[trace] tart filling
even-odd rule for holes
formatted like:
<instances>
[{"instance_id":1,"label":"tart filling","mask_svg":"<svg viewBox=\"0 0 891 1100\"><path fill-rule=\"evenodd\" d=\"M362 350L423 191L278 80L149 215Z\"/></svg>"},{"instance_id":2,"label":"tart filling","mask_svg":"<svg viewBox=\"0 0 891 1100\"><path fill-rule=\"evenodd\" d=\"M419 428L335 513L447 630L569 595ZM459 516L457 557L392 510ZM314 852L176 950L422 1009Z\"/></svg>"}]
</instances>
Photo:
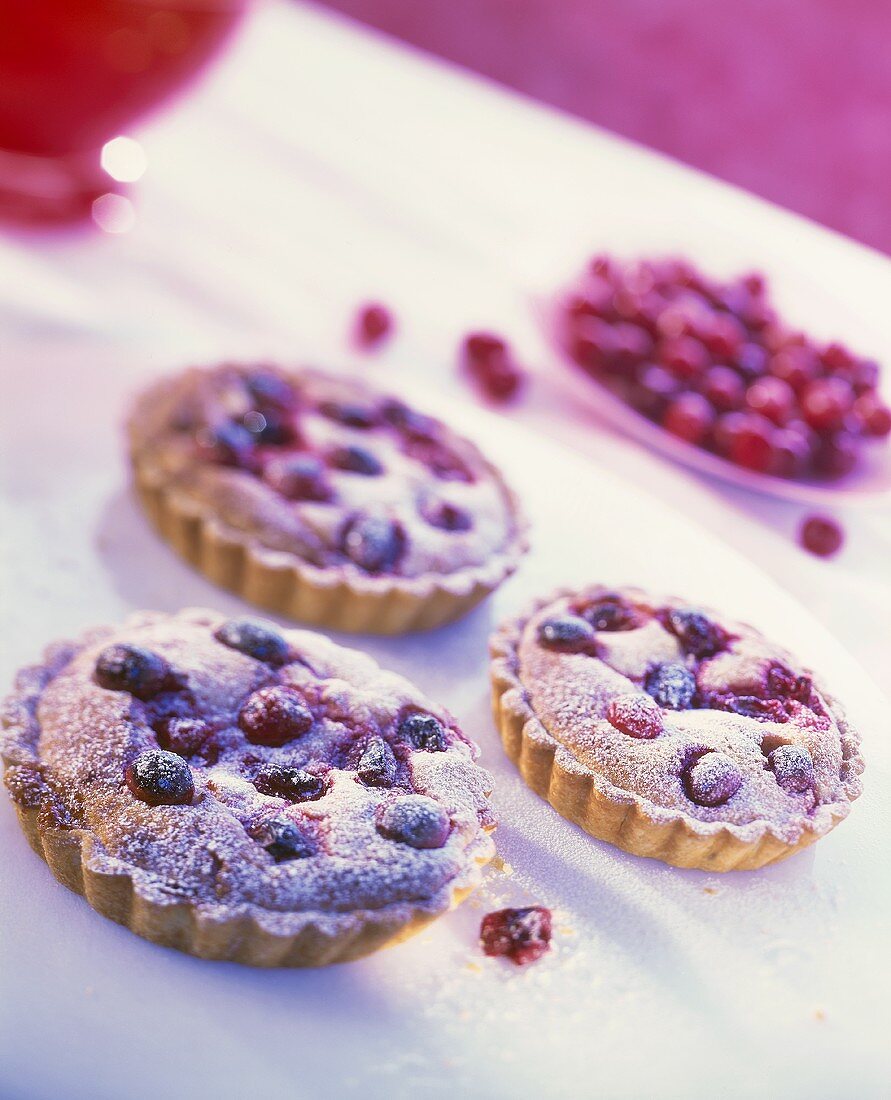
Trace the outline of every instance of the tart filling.
<instances>
[{"instance_id":1,"label":"tart filling","mask_svg":"<svg viewBox=\"0 0 891 1100\"><path fill-rule=\"evenodd\" d=\"M128 876L138 897L160 908L183 902L211 922L251 922L279 937L294 937L310 923L326 935L328 958L287 958L295 964L335 960L337 935L356 932L356 922L385 917L391 938L422 913L430 919L477 882L479 866L491 857L494 820L488 805L489 776L475 764L476 750L445 711L429 702L405 679L380 669L370 658L306 631L282 631L258 620L225 620L211 612L191 611L172 616L140 614L122 628L97 630L78 643L53 649L44 665L23 672L6 707L4 747L7 784L22 816L36 821L38 833L77 836L90 873ZM162 927L152 938L194 951L194 945ZM242 942L225 956L257 962Z\"/></svg>"},{"instance_id":2,"label":"tart filling","mask_svg":"<svg viewBox=\"0 0 891 1100\"><path fill-rule=\"evenodd\" d=\"M310 574L343 576L362 588L383 581L411 586L432 576L454 580L477 575L503 579L525 546L516 501L495 469L474 446L435 420L356 382L311 371L288 373L272 367L224 366L210 370L192 370L154 387L138 401L129 425L132 455L138 476L223 526L233 536L261 551L285 554Z\"/></svg>"},{"instance_id":3,"label":"tart filling","mask_svg":"<svg viewBox=\"0 0 891 1100\"><path fill-rule=\"evenodd\" d=\"M633 835L641 817L657 825L683 824L693 837L714 839L726 831L736 842L732 865L748 866L744 845L757 845L767 833L777 843L764 848L778 858L830 829L860 793L858 740L838 706L790 656L747 625L723 622L716 616L673 599L660 600L633 588L616 592L597 586L581 592L564 592L536 606L527 617L506 625L493 639L493 675L497 718L510 754L522 764L524 756L538 793L560 797L560 772L588 778L595 788L595 806L576 805L572 816L592 832L638 851ZM685 865L699 865L694 843L690 851L672 834L669 852L645 852ZM604 811L604 800L633 809L623 844L621 819ZM707 865L721 869L720 845L714 846Z\"/></svg>"}]
</instances>

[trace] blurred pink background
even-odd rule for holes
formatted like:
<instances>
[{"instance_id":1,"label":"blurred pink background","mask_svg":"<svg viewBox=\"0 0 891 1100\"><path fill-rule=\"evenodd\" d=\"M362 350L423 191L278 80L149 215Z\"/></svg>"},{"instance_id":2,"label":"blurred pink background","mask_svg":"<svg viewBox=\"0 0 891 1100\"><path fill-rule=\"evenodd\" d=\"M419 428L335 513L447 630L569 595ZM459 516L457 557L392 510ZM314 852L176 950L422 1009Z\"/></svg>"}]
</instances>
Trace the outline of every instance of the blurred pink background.
<instances>
[{"instance_id":1,"label":"blurred pink background","mask_svg":"<svg viewBox=\"0 0 891 1100\"><path fill-rule=\"evenodd\" d=\"M504 83L734 183L884 251L891 252L891 204L888 199L891 157L891 4L885 0L422 0L329 0L331 6Z\"/></svg>"}]
</instances>

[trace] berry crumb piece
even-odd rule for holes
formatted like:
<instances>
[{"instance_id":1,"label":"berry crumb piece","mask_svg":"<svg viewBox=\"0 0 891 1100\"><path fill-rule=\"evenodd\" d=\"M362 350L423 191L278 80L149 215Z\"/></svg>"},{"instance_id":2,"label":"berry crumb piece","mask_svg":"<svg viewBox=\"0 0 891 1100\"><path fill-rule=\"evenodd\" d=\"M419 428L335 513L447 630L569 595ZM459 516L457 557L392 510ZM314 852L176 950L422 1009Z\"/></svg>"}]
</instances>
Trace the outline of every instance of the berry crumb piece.
<instances>
[{"instance_id":1,"label":"berry crumb piece","mask_svg":"<svg viewBox=\"0 0 891 1100\"><path fill-rule=\"evenodd\" d=\"M801 545L810 552L821 557L831 557L839 551L844 541L844 531L836 521L829 517L818 515L810 515L803 521L799 533L799 540Z\"/></svg>"},{"instance_id":2,"label":"berry crumb piece","mask_svg":"<svg viewBox=\"0 0 891 1100\"><path fill-rule=\"evenodd\" d=\"M535 961L550 950L552 928L552 913L547 907L535 906L523 908L508 908L487 914L481 923L480 940L485 955L492 957L504 956L510 960L519 967Z\"/></svg>"},{"instance_id":3,"label":"berry crumb piece","mask_svg":"<svg viewBox=\"0 0 891 1100\"><path fill-rule=\"evenodd\" d=\"M355 338L360 347L372 349L389 336L394 326L394 317L383 304L372 302L362 306L357 313L355 325Z\"/></svg>"}]
</instances>

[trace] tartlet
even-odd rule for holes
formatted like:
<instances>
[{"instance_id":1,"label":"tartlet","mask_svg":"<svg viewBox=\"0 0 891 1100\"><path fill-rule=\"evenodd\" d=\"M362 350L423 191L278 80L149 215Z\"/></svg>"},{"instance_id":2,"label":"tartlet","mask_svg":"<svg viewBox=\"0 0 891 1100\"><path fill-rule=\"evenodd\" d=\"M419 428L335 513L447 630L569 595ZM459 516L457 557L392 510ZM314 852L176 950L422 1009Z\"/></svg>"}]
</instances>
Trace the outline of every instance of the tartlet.
<instances>
[{"instance_id":1,"label":"tartlet","mask_svg":"<svg viewBox=\"0 0 891 1100\"><path fill-rule=\"evenodd\" d=\"M394 634L433 628L464 615L513 572L526 546L526 526L516 499L497 469L469 442L438 421L355 380L309 370L288 372L272 366L227 365L189 370L154 384L136 400L128 425L129 446L137 493L153 524L178 553L210 579L259 606L308 624L348 631Z\"/></svg>"},{"instance_id":2,"label":"tartlet","mask_svg":"<svg viewBox=\"0 0 891 1100\"><path fill-rule=\"evenodd\" d=\"M22 830L62 883L85 896L95 909L149 940L200 956L262 966L314 966L354 959L413 933L466 896L493 854L489 775L475 763L476 749L448 714L401 677L381 669L371 658L306 630L285 631L259 620L227 620L212 612L191 609L174 615L139 613L121 627L100 628L49 649L42 664L22 670L4 709L3 761Z\"/></svg>"},{"instance_id":3,"label":"tartlet","mask_svg":"<svg viewBox=\"0 0 891 1100\"><path fill-rule=\"evenodd\" d=\"M678 866L720 871L755 868L783 859L820 838L846 816L861 791L859 739L836 700L785 651L767 641L757 630L673 598L661 598L635 588L610 589L597 585L579 591L563 590L537 602L518 618L505 623L490 639L494 715L506 752L517 765L526 783L565 817L593 835L630 852Z\"/></svg>"}]
</instances>

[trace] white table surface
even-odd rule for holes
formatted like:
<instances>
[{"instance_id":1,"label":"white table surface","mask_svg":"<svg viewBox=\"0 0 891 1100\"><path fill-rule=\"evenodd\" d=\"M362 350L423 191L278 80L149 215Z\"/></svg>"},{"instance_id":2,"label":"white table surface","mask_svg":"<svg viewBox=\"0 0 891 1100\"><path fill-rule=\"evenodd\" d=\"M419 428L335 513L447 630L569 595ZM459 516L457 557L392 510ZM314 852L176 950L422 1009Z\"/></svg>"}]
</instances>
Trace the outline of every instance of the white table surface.
<instances>
[{"instance_id":1,"label":"white table surface","mask_svg":"<svg viewBox=\"0 0 891 1100\"><path fill-rule=\"evenodd\" d=\"M542 347L529 306L531 297L574 269L580 257L605 247L625 252L682 250L717 272L756 266L768 271L787 310L821 336L839 336L891 363L891 264L886 258L715 181L443 65L316 9L269 1L251 18L234 47L192 97L138 130L150 167L134 191L136 225L125 234L9 235L0 238L0 371L16 370L28 356L59 357L58 385L45 385L46 425L63 413L82 376L71 358L118 354L123 377L131 360L165 369L208 356L280 354L334 364L350 357L346 337L355 304L370 298L386 301L399 316L399 336L367 362L368 374L384 385L392 372L409 371L432 390L473 401L455 370L454 349L469 327L490 326L510 336L534 375L527 398L509 413L517 421L568 443L678 509L757 564L810 610L885 688L891 653L891 514L887 508L844 510L849 547L835 562L820 562L798 549L792 536L802 510L698 479L617 438L572 399ZM623 523L614 497L603 524Z\"/></svg>"}]
</instances>

